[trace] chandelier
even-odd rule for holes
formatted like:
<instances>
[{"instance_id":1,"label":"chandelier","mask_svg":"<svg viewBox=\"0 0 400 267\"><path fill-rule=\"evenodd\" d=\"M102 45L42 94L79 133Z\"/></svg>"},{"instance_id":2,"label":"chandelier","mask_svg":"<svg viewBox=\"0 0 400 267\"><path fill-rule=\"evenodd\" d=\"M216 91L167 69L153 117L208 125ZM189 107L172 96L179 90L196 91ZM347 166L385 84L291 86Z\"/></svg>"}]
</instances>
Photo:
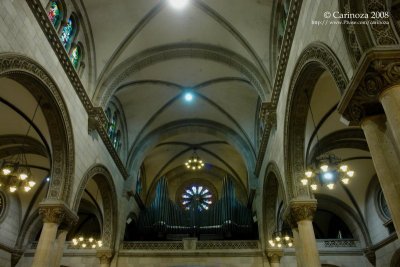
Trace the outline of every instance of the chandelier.
<instances>
[{"instance_id":1,"label":"chandelier","mask_svg":"<svg viewBox=\"0 0 400 267\"><path fill-rule=\"evenodd\" d=\"M349 169L348 165L342 163L340 158L333 154L325 154L317 157L315 165L308 168L305 173L305 178L301 179L301 183L305 186L309 186L314 191L318 190L319 185L324 186L325 184L327 188L331 190L335 188L335 184L339 181L346 185L348 184L355 173L353 170Z\"/></svg>"},{"instance_id":2,"label":"chandelier","mask_svg":"<svg viewBox=\"0 0 400 267\"><path fill-rule=\"evenodd\" d=\"M330 190L334 189L336 183L340 182L346 185L350 182L350 179L354 176L355 172L349 168L349 166L343 163L341 159L334 154L330 153L318 154L321 150L320 146L320 141L318 137L318 129L316 133L317 142L316 146L317 150L317 156L315 160L311 165L306 168L305 175L301 180L302 186L309 186L313 192L314 191L318 190L319 186L326 186ZM306 94L307 100L314 129L317 129L316 126L308 95Z\"/></svg>"},{"instance_id":3,"label":"chandelier","mask_svg":"<svg viewBox=\"0 0 400 267\"><path fill-rule=\"evenodd\" d=\"M273 247L283 248L288 247L292 247L293 245L293 238L290 232L290 230L284 230L280 231L277 231L272 234L272 238L269 241L270 246Z\"/></svg>"},{"instance_id":4,"label":"chandelier","mask_svg":"<svg viewBox=\"0 0 400 267\"><path fill-rule=\"evenodd\" d=\"M30 122L22 144L21 153L14 155L7 159L1 161L0 164L1 168L0 175L0 187L7 186L10 193L14 193L18 190L25 192L29 192L35 185L31 171L27 162L25 151L25 144L40 103L39 99Z\"/></svg>"},{"instance_id":5,"label":"chandelier","mask_svg":"<svg viewBox=\"0 0 400 267\"><path fill-rule=\"evenodd\" d=\"M194 150L192 155L185 163L186 168L193 171L202 169L204 167L204 163L200 158Z\"/></svg>"},{"instance_id":6,"label":"chandelier","mask_svg":"<svg viewBox=\"0 0 400 267\"><path fill-rule=\"evenodd\" d=\"M85 237L81 235L81 236L72 239L72 243L74 247L81 248L85 248L92 249L101 248L102 246L103 245L101 240L96 240L96 239L92 237L86 238Z\"/></svg>"}]
</instances>

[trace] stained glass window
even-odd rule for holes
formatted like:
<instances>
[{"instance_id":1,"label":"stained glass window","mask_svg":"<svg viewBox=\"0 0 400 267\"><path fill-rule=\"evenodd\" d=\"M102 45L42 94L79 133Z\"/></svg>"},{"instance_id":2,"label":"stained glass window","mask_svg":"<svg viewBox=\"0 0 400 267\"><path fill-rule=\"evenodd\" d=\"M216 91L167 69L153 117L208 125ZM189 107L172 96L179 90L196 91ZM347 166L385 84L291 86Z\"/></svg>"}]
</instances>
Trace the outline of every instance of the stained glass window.
<instances>
[{"instance_id":1,"label":"stained glass window","mask_svg":"<svg viewBox=\"0 0 400 267\"><path fill-rule=\"evenodd\" d=\"M213 195L211 193L209 189L203 186L197 185L193 185L188 187L187 187L182 194L181 199L181 203L186 210L195 209L200 210L198 211L208 210L210 205L212 204Z\"/></svg>"},{"instance_id":2,"label":"stained glass window","mask_svg":"<svg viewBox=\"0 0 400 267\"><path fill-rule=\"evenodd\" d=\"M111 140L114 140L114 136L116 135L116 129L118 117L116 112L114 112L114 114L111 119L109 124L108 131L108 135Z\"/></svg>"},{"instance_id":3,"label":"stained glass window","mask_svg":"<svg viewBox=\"0 0 400 267\"><path fill-rule=\"evenodd\" d=\"M72 50L70 53L70 59L75 69L78 69L81 57L81 50L79 46L77 44Z\"/></svg>"},{"instance_id":4,"label":"stained glass window","mask_svg":"<svg viewBox=\"0 0 400 267\"><path fill-rule=\"evenodd\" d=\"M65 48L66 47L69 45L69 44L72 37L73 32L74 28L73 22L71 18L69 18L66 25L63 27L60 38L61 41Z\"/></svg>"},{"instance_id":5,"label":"stained glass window","mask_svg":"<svg viewBox=\"0 0 400 267\"><path fill-rule=\"evenodd\" d=\"M118 130L113 139L113 145L116 150L119 151L121 144L121 134L120 130Z\"/></svg>"},{"instance_id":6,"label":"stained glass window","mask_svg":"<svg viewBox=\"0 0 400 267\"><path fill-rule=\"evenodd\" d=\"M50 20L54 26L57 26L61 18L61 14L57 1L51 1L50 4L50 9L48 13L48 16Z\"/></svg>"}]
</instances>

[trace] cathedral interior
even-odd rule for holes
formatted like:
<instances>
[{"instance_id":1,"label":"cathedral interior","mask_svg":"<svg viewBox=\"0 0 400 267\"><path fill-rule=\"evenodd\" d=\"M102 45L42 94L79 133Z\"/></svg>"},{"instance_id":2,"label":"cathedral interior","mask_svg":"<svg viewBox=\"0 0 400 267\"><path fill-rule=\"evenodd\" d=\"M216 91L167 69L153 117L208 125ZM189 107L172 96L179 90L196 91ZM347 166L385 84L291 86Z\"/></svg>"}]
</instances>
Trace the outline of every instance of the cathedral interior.
<instances>
[{"instance_id":1,"label":"cathedral interior","mask_svg":"<svg viewBox=\"0 0 400 267\"><path fill-rule=\"evenodd\" d=\"M39 0L0 0L0 267L314 267L400 267L400 81L400 0Z\"/></svg>"}]
</instances>

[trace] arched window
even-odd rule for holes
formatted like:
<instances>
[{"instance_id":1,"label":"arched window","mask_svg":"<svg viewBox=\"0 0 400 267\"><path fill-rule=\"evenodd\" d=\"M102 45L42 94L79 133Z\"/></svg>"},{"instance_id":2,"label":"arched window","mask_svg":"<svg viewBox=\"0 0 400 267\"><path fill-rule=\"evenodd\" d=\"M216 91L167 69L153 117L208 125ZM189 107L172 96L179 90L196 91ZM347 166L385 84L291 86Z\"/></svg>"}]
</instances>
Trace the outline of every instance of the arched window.
<instances>
[{"instance_id":1,"label":"arched window","mask_svg":"<svg viewBox=\"0 0 400 267\"><path fill-rule=\"evenodd\" d=\"M82 49L80 45L78 44L79 45L75 45L71 50L70 55L70 59L75 69L78 70L78 68L79 68L82 56Z\"/></svg>"},{"instance_id":2,"label":"arched window","mask_svg":"<svg viewBox=\"0 0 400 267\"><path fill-rule=\"evenodd\" d=\"M74 36L76 32L76 28L77 26L75 21L73 18L73 16L71 16L68 20L66 24L62 29L60 37L60 39L63 45L68 52Z\"/></svg>"},{"instance_id":3,"label":"arched window","mask_svg":"<svg viewBox=\"0 0 400 267\"><path fill-rule=\"evenodd\" d=\"M48 17L52 23L55 28L58 26L61 21L62 17L61 7L59 2L57 1L50 1L49 6Z\"/></svg>"},{"instance_id":4,"label":"arched window","mask_svg":"<svg viewBox=\"0 0 400 267\"><path fill-rule=\"evenodd\" d=\"M112 117L110 121L109 119L108 134L109 137L113 142L114 138L115 134L116 136L116 132L118 117L117 112L114 112L113 116Z\"/></svg>"},{"instance_id":5,"label":"arched window","mask_svg":"<svg viewBox=\"0 0 400 267\"><path fill-rule=\"evenodd\" d=\"M122 137L123 133L121 127L122 125L120 121L121 119L118 111L114 105L110 105L106 110L105 113L108 120L108 122L106 126L107 134L113 146L118 153L121 149L122 145Z\"/></svg>"}]
</instances>

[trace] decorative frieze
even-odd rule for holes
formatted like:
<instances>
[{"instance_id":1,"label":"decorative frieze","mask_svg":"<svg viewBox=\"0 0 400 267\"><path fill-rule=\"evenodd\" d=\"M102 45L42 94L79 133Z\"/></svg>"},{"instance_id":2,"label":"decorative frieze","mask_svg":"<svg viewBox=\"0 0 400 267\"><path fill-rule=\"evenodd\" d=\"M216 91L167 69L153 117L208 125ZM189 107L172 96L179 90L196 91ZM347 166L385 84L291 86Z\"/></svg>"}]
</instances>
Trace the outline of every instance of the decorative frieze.
<instances>
[{"instance_id":1,"label":"decorative frieze","mask_svg":"<svg viewBox=\"0 0 400 267\"><path fill-rule=\"evenodd\" d=\"M338 110L349 123L351 125L359 125L364 117L382 114L383 110L379 97L384 90L392 86L400 83L400 54L399 50L383 48L369 50L363 57L357 69L338 106Z\"/></svg>"}]
</instances>

